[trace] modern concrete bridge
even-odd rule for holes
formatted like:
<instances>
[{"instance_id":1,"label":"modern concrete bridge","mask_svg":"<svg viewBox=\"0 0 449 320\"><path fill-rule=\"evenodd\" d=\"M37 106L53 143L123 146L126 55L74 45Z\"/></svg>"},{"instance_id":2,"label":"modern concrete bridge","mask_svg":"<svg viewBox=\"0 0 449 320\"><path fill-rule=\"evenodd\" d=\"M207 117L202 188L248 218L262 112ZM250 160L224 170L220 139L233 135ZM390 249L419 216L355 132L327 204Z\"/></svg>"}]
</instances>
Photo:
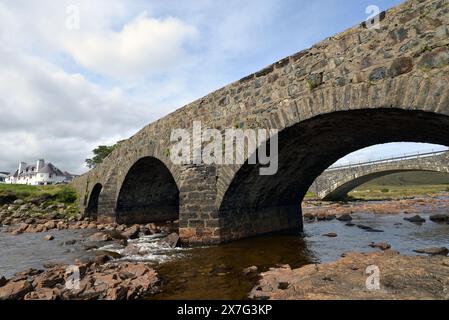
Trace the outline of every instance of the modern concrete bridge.
<instances>
[{"instance_id":1,"label":"modern concrete bridge","mask_svg":"<svg viewBox=\"0 0 449 320\"><path fill-rule=\"evenodd\" d=\"M342 166L331 168L322 173L314 182L309 190L324 200L333 201L344 199L350 191L367 182L377 178L395 173L410 171L429 171L449 173L449 151L434 152L391 158L351 165Z\"/></svg>"},{"instance_id":2,"label":"modern concrete bridge","mask_svg":"<svg viewBox=\"0 0 449 320\"><path fill-rule=\"evenodd\" d=\"M282 230L302 229L300 202L315 179L334 162L351 152L375 144L401 141L434 143L449 146L449 0L410 0L380 15L379 29L369 28L367 23L363 23L282 60L210 94L145 127L118 147L102 164L76 180L74 184L81 198L82 211L104 221L141 222L180 218L180 236L185 243L217 243ZM213 164L177 165L170 160L171 134L174 128L191 129L195 120L202 122L203 126L223 130L227 128L256 129L278 129L278 170L274 176L259 175L260 165L254 165L247 161L242 165L217 165Z\"/></svg>"}]
</instances>

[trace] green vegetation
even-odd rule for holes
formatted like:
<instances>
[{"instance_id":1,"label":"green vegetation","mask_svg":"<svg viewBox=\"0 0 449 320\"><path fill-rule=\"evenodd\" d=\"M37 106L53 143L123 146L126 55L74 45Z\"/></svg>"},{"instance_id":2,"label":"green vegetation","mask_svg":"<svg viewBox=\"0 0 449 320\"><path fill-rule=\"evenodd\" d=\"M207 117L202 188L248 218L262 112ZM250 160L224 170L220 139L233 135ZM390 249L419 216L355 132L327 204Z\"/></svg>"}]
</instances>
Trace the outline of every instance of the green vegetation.
<instances>
[{"instance_id":1,"label":"green vegetation","mask_svg":"<svg viewBox=\"0 0 449 320\"><path fill-rule=\"evenodd\" d=\"M430 172L402 172L375 179L357 188L348 194L350 198L367 200L371 199L375 200L380 199L384 199L386 194L388 193L388 198L396 199L415 196L445 192L449 192L449 175L444 173Z\"/></svg>"},{"instance_id":2,"label":"green vegetation","mask_svg":"<svg viewBox=\"0 0 449 320\"><path fill-rule=\"evenodd\" d=\"M87 166L87 167L92 168L96 167L98 164L102 163L103 160L116 149L120 142L117 143L111 146L107 146L103 145L99 146L92 151L94 155L94 157L90 159L86 159L85 162Z\"/></svg>"},{"instance_id":3,"label":"green vegetation","mask_svg":"<svg viewBox=\"0 0 449 320\"><path fill-rule=\"evenodd\" d=\"M26 202L31 202L37 200L41 201L48 205L55 203L73 204L77 201L77 196L75 190L71 186L67 185L41 186L17 185L4 184L0 184L0 205L3 199L7 199L5 198L13 199L13 198L22 200Z\"/></svg>"}]
</instances>

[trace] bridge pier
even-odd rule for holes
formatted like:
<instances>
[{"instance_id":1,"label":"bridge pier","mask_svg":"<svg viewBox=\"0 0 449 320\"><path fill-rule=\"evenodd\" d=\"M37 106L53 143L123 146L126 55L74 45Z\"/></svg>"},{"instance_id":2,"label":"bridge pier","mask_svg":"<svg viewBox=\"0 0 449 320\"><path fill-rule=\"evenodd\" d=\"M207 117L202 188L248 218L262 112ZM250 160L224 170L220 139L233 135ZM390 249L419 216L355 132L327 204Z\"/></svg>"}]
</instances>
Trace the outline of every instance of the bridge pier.
<instances>
[{"instance_id":1,"label":"bridge pier","mask_svg":"<svg viewBox=\"0 0 449 320\"><path fill-rule=\"evenodd\" d=\"M221 242L221 225L216 204L217 190L217 169L213 166L196 166L192 165L186 167L181 174L180 192L179 233L182 242L190 244L197 244L201 243L208 244L217 243Z\"/></svg>"}]
</instances>

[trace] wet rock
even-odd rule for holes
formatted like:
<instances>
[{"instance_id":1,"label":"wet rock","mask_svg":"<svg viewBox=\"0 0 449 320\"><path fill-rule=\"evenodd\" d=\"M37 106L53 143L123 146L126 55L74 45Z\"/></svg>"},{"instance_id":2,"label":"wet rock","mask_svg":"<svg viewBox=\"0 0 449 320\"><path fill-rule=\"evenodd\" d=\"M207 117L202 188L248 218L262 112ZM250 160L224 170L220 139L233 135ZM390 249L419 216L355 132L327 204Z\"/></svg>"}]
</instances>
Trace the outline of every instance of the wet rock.
<instances>
[{"instance_id":1,"label":"wet rock","mask_svg":"<svg viewBox=\"0 0 449 320\"><path fill-rule=\"evenodd\" d=\"M163 238L163 242L167 244L171 247L174 248L178 246L180 238L178 234L176 233L172 233L169 235L164 239Z\"/></svg>"},{"instance_id":2,"label":"wet rock","mask_svg":"<svg viewBox=\"0 0 449 320\"><path fill-rule=\"evenodd\" d=\"M352 221L352 216L348 214L345 214L340 216L336 219L343 222L347 222Z\"/></svg>"},{"instance_id":3,"label":"wet rock","mask_svg":"<svg viewBox=\"0 0 449 320\"><path fill-rule=\"evenodd\" d=\"M422 254L426 254L434 256L435 255L440 255L447 256L449 252L449 249L445 247L430 247L426 248L414 250L413 250L414 252Z\"/></svg>"},{"instance_id":4,"label":"wet rock","mask_svg":"<svg viewBox=\"0 0 449 320\"><path fill-rule=\"evenodd\" d=\"M357 227L363 230L372 230L372 228L368 226L363 225L359 224L361 225L357 225Z\"/></svg>"},{"instance_id":5,"label":"wet rock","mask_svg":"<svg viewBox=\"0 0 449 320\"><path fill-rule=\"evenodd\" d=\"M326 221L331 221L336 219L336 215L334 214L328 214L330 215L326 215Z\"/></svg>"},{"instance_id":6,"label":"wet rock","mask_svg":"<svg viewBox=\"0 0 449 320\"><path fill-rule=\"evenodd\" d=\"M429 219L433 222L438 223L442 223L449 222L449 215L445 214L436 214L429 217Z\"/></svg>"},{"instance_id":7,"label":"wet rock","mask_svg":"<svg viewBox=\"0 0 449 320\"><path fill-rule=\"evenodd\" d=\"M125 230L122 234L127 239L136 239L139 237L140 227L137 225L135 225Z\"/></svg>"},{"instance_id":8,"label":"wet rock","mask_svg":"<svg viewBox=\"0 0 449 320\"><path fill-rule=\"evenodd\" d=\"M71 240L70 240L63 242L63 245L73 245L78 241L75 239Z\"/></svg>"},{"instance_id":9,"label":"wet rock","mask_svg":"<svg viewBox=\"0 0 449 320\"><path fill-rule=\"evenodd\" d=\"M7 282L5 277L1 276L3 277L0 277L0 287L4 286Z\"/></svg>"},{"instance_id":10,"label":"wet rock","mask_svg":"<svg viewBox=\"0 0 449 320\"><path fill-rule=\"evenodd\" d=\"M96 264L99 265L105 264L106 263L111 260L112 260L112 257L110 255L106 254L99 254L93 258L92 259L91 261Z\"/></svg>"},{"instance_id":11,"label":"wet rock","mask_svg":"<svg viewBox=\"0 0 449 320\"><path fill-rule=\"evenodd\" d=\"M53 235L49 234L50 235L46 235L43 239L47 241L51 241L55 239Z\"/></svg>"},{"instance_id":12,"label":"wet rock","mask_svg":"<svg viewBox=\"0 0 449 320\"><path fill-rule=\"evenodd\" d=\"M256 266L253 266L246 268L243 270L243 274L247 276L253 274L257 274L258 270L258 267Z\"/></svg>"},{"instance_id":13,"label":"wet rock","mask_svg":"<svg viewBox=\"0 0 449 320\"><path fill-rule=\"evenodd\" d=\"M415 216L408 218L404 218L404 220L414 223L424 223L426 220L419 215L415 215Z\"/></svg>"},{"instance_id":14,"label":"wet rock","mask_svg":"<svg viewBox=\"0 0 449 320\"><path fill-rule=\"evenodd\" d=\"M325 221L326 219L326 214L322 213L321 213L317 215L316 218L317 221Z\"/></svg>"},{"instance_id":15,"label":"wet rock","mask_svg":"<svg viewBox=\"0 0 449 320\"><path fill-rule=\"evenodd\" d=\"M327 233L322 235L323 237L327 237L334 238L338 236L336 233Z\"/></svg>"},{"instance_id":16,"label":"wet rock","mask_svg":"<svg viewBox=\"0 0 449 320\"><path fill-rule=\"evenodd\" d=\"M372 243L368 245L373 248L378 248L382 250L383 251L387 250L391 248L391 245L385 242L377 243L372 242Z\"/></svg>"},{"instance_id":17,"label":"wet rock","mask_svg":"<svg viewBox=\"0 0 449 320\"><path fill-rule=\"evenodd\" d=\"M315 216L313 214L309 213L305 213L303 216L304 222L309 223L314 222L315 220Z\"/></svg>"},{"instance_id":18,"label":"wet rock","mask_svg":"<svg viewBox=\"0 0 449 320\"><path fill-rule=\"evenodd\" d=\"M89 239L91 241L95 241L102 242L111 241L112 239L112 237L108 234L102 232L98 232L90 236Z\"/></svg>"},{"instance_id":19,"label":"wet rock","mask_svg":"<svg viewBox=\"0 0 449 320\"><path fill-rule=\"evenodd\" d=\"M0 287L0 300L22 300L25 295L33 290L33 288L31 284L26 280L23 280L19 281L10 281L6 284L4 286Z\"/></svg>"},{"instance_id":20,"label":"wet rock","mask_svg":"<svg viewBox=\"0 0 449 320\"><path fill-rule=\"evenodd\" d=\"M351 227L355 226L355 224L351 222L349 222L345 224L346 226Z\"/></svg>"}]
</instances>

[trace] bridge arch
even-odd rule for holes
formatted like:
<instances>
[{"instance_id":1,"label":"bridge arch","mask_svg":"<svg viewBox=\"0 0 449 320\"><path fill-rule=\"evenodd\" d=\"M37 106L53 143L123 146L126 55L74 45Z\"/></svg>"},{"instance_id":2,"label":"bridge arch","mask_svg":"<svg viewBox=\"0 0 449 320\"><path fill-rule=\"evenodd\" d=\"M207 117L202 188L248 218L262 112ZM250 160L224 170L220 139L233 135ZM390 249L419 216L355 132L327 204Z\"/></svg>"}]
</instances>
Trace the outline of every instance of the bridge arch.
<instances>
[{"instance_id":1,"label":"bridge arch","mask_svg":"<svg viewBox=\"0 0 449 320\"><path fill-rule=\"evenodd\" d=\"M370 109L362 109L332 112L314 117L286 128L279 132L279 170L275 176L260 176L258 166L245 164L229 175L231 179L220 203L219 212L222 222L223 237L228 240L255 235L277 230L299 230L302 226L301 211L300 204L307 191L316 178L332 164L347 154L372 145L398 141L411 142L420 142L449 145L449 133L444 129L437 135L434 128L449 128L449 117L438 113L394 108L386 108Z\"/></svg>"},{"instance_id":2,"label":"bridge arch","mask_svg":"<svg viewBox=\"0 0 449 320\"><path fill-rule=\"evenodd\" d=\"M175 220L179 218L179 189L172 174L167 166L160 160L154 157L148 156L139 159L128 170L120 187L115 209L117 222L131 224L136 223L159 222L163 222L171 220Z\"/></svg>"},{"instance_id":3,"label":"bridge arch","mask_svg":"<svg viewBox=\"0 0 449 320\"><path fill-rule=\"evenodd\" d=\"M349 165L336 167L332 167L321 174L313 183L309 190L324 200L333 201L344 200L350 191L371 180L384 176L400 172L415 171L423 171L432 172L449 173L449 151L438 151L436 152L430 152L423 154L410 155L399 157L362 163L358 165Z\"/></svg>"},{"instance_id":4,"label":"bridge arch","mask_svg":"<svg viewBox=\"0 0 449 320\"><path fill-rule=\"evenodd\" d=\"M85 212L85 216L92 218L96 218L98 214L98 210L99 200L100 194L104 186L100 183L98 183L94 185L90 194Z\"/></svg>"}]
</instances>

